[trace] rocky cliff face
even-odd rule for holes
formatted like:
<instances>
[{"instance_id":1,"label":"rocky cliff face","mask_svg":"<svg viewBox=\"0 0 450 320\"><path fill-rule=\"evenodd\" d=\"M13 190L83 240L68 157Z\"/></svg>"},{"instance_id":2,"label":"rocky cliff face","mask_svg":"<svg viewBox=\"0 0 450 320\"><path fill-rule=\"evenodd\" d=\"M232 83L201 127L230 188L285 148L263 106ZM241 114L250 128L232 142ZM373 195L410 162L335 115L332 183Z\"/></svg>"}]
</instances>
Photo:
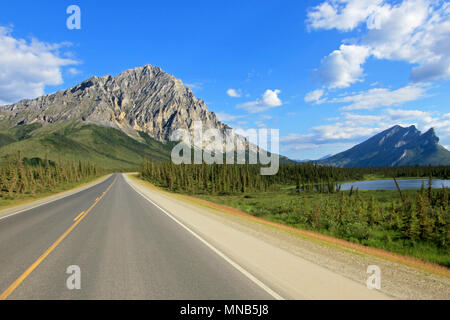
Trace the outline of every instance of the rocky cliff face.
<instances>
[{"instance_id":1,"label":"rocky cliff face","mask_svg":"<svg viewBox=\"0 0 450 320\"><path fill-rule=\"evenodd\" d=\"M182 81L166 73L159 68L148 65L140 68L128 70L117 76L93 77L70 89L30 100L25 100L13 105L0 107L0 119L9 121L12 126L19 124L41 123L45 125L57 122L80 121L119 129L134 138L139 139L138 131L144 132L154 139L161 141L169 141L171 133L178 129L192 130L194 121L201 121L205 129L216 128L223 131L230 128L220 122L214 113L209 111L203 101L195 97L190 89L183 85Z\"/></svg>"},{"instance_id":2,"label":"rocky cliff face","mask_svg":"<svg viewBox=\"0 0 450 320\"><path fill-rule=\"evenodd\" d=\"M319 161L319 163L329 165L347 167L370 167L393 166L420 165L450 165L450 152L441 146L433 128L422 134L415 126L406 128L399 126L395 126L387 130L378 134L366 141L346 151L326 159Z\"/></svg>"}]
</instances>

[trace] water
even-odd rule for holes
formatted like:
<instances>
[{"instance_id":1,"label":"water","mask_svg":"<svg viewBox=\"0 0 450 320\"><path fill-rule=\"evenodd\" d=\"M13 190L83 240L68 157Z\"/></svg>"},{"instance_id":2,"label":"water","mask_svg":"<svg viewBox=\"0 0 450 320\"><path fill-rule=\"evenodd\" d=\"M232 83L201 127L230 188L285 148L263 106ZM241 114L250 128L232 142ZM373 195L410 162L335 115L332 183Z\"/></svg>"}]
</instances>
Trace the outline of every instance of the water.
<instances>
[{"instance_id":1,"label":"water","mask_svg":"<svg viewBox=\"0 0 450 320\"><path fill-rule=\"evenodd\" d=\"M361 181L346 183L341 183L341 190L350 190L353 185L353 189L359 188L359 190L396 190L396 186L394 180L390 179L391 180L381 180L365 181ZM428 179L404 179L402 180L397 180L398 183L401 189L420 189L423 181L426 187L428 187ZM442 188L442 185L450 189L450 180L444 180L434 179L432 184L433 188Z\"/></svg>"}]
</instances>

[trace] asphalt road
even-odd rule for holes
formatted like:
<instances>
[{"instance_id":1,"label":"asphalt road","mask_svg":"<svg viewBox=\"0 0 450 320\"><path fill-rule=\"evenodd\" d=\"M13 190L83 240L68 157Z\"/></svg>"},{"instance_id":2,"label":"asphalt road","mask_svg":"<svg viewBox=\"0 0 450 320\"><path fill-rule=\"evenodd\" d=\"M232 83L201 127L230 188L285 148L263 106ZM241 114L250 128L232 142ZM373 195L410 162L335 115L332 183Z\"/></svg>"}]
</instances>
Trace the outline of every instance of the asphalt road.
<instances>
[{"instance_id":1,"label":"asphalt road","mask_svg":"<svg viewBox=\"0 0 450 320\"><path fill-rule=\"evenodd\" d=\"M274 299L269 293L205 244L144 198L129 186L122 175L113 175L102 183L70 196L0 220L0 298L13 299L221 299ZM80 268L81 289L68 290L66 282L71 275L66 273L68 267L76 265Z\"/></svg>"}]
</instances>

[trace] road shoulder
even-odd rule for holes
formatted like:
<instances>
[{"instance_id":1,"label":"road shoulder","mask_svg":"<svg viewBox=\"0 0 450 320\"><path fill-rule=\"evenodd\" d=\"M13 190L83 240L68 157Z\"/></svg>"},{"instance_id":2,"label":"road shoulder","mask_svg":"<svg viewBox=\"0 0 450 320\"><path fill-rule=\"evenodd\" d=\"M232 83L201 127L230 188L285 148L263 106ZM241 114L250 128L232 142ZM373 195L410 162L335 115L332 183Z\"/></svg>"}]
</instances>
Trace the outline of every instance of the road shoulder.
<instances>
[{"instance_id":1,"label":"road shoulder","mask_svg":"<svg viewBox=\"0 0 450 320\"><path fill-rule=\"evenodd\" d=\"M17 205L9 206L6 208L0 210L0 220L12 215L20 213L42 205L56 201L72 195L90 188L103 182L107 180L111 175L111 174L97 178L93 181L81 185L75 188L61 192L48 196L34 200L27 201L23 203Z\"/></svg>"}]
</instances>

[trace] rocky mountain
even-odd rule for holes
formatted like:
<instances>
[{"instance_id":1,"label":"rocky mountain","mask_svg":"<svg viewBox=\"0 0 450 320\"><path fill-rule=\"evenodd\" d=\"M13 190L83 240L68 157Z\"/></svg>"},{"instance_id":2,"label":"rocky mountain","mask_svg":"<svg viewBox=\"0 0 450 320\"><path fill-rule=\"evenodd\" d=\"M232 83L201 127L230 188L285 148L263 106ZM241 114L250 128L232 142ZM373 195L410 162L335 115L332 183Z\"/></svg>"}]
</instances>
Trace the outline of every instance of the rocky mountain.
<instances>
[{"instance_id":1,"label":"rocky mountain","mask_svg":"<svg viewBox=\"0 0 450 320\"><path fill-rule=\"evenodd\" d=\"M0 107L0 121L7 122L9 127L39 123L45 126L54 123L74 121L80 121L86 124L93 124L118 129L133 138L142 141L139 131L145 133L153 139L163 142L169 141L171 133L177 129L185 129L192 130L194 121L201 121L205 129L216 128L223 131L229 127L220 122L215 114L209 111L203 101L195 97L190 89L183 85L182 81L154 66L148 65L142 67L125 71L116 77L109 76L101 77L93 77L72 88L31 100L24 100L12 105Z\"/></svg>"},{"instance_id":2,"label":"rocky mountain","mask_svg":"<svg viewBox=\"0 0 450 320\"><path fill-rule=\"evenodd\" d=\"M450 152L439 144L439 139L432 128L425 133L420 132L415 126L406 127L395 126L378 134L364 142L344 152L338 154L326 159L317 162L321 164L345 167L371 167L394 166L421 165L450 165Z\"/></svg>"},{"instance_id":3,"label":"rocky mountain","mask_svg":"<svg viewBox=\"0 0 450 320\"><path fill-rule=\"evenodd\" d=\"M8 157L20 151L25 157L49 157L54 160L87 160L97 163L101 166L115 169L126 168L136 168L144 158L152 158L156 160L169 160L174 143L169 143L173 133L179 129L184 129L193 133L197 121L202 122L203 130L217 129L225 136L236 137L238 141L248 147L247 153L259 151L258 147L250 143L246 138L236 134L230 127L219 121L215 113L210 112L203 101L195 97L190 89L183 85L182 81L154 66L146 66L128 70L117 76L93 77L69 89L32 99L23 100L15 104L0 107L0 163ZM216 148L207 142L203 141L203 148ZM291 162L286 157L280 157L280 162Z\"/></svg>"}]
</instances>

